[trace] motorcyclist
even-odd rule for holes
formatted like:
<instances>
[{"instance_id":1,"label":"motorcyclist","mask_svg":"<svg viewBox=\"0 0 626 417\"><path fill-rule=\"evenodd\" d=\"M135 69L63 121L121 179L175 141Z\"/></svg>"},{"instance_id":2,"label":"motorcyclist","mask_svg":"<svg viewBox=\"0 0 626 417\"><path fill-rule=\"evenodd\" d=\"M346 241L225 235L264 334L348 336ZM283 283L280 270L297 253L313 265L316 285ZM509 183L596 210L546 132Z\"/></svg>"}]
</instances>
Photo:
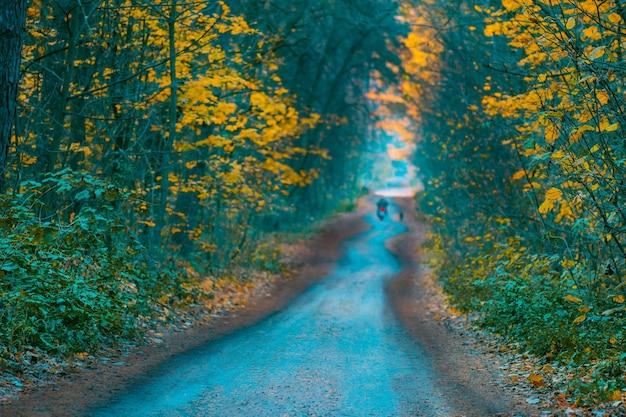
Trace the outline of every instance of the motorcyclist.
<instances>
[{"instance_id":1,"label":"motorcyclist","mask_svg":"<svg viewBox=\"0 0 626 417\"><path fill-rule=\"evenodd\" d=\"M377 205L377 215L381 221L386 215L387 213L387 208L389 204L389 202L384 198L382 198L378 200Z\"/></svg>"}]
</instances>

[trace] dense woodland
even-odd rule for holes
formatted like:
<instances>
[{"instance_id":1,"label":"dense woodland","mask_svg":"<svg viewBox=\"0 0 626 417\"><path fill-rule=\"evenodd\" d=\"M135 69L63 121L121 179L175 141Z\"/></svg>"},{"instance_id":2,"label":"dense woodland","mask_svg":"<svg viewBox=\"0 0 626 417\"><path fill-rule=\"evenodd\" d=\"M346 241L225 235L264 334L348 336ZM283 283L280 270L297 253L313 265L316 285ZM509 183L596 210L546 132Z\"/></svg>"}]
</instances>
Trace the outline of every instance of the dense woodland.
<instances>
[{"instance_id":1,"label":"dense woodland","mask_svg":"<svg viewBox=\"0 0 626 417\"><path fill-rule=\"evenodd\" d=\"M540 365L528 378L539 389L545 388L554 369L565 369L570 378L562 382L578 401L619 400L625 387L626 207L625 87L626 9L623 0L397 0L240 0L236 1L134 0L27 0L6 11L27 27L22 37L0 36L1 60L21 59L0 74L0 81L17 79L11 68L19 68L19 83L2 83L0 110L0 156L3 161L0 202L0 355L1 365L16 372L24 365L19 356L27 349L68 356L130 338L166 306L184 305L212 294L205 280L229 279L242 284L257 271L280 269L279 234L304 229L327 214L350 205L360 193L372 139L390 136L415 146L414 163L427 189L417 199L432 228L428 244L429 260L456 308L478 314L481 324L500 334L516 349L536 355Z\"/></svg>"}]
</instances>

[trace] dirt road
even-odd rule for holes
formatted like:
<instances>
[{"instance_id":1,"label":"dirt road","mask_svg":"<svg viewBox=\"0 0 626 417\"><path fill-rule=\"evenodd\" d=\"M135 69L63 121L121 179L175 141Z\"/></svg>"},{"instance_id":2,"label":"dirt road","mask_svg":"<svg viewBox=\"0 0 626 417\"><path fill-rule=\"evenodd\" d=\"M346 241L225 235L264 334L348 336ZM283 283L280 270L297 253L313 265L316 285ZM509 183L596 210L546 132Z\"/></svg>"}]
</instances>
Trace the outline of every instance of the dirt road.
<instances>
[{"instance_id":1,"label":"dirt road","mask_svg":"<svg viewBox=\"0 0 626 417\"><path fill-rule=\"evenodd\" d=\"M364 217L372 226L370 230L345 241L345 254L322 282L309 288L285 309L256 325L173 359L139 386L107 403L96 405L93 410L96 417L128 415L141 416L435 416L505 414L512 412L496 398L491 401L481 398L480 404L472 404L451 394L451 385L438 373L428 352L407 333L388 305L386 291L391 278L400 271L400 262L385 248L385 242L408 229L393 219L400 210L392 204L389 217L380 222L372 213ZM467 410L468 406L481 406L480 410Z\"/></svg>"},{"instance_id":2,"label":"dirt road","mask_svg":"<svg viewBox=\"0 0 626 417\"><path fill-rule=\"evenodd\" d=\"M152 415L236 416L306 416L310 415L357 416L448 416L453 409L435 387L436 382L427 357L411 341L386 305L384 290L385 283L399 268L398 262L384 247L384 241L406 229L401 224L389 221L381 222L368 215L374 228L346 242L347 253L333 272L321 283L310 288L287 308L257 325L171 361L156 375L136 389L122 396L109 406L98 405L94 416Z\"/></svg>"},{"instance_id":3,"label":"dirt road","mask_svg":"<svg viewBox=\"0 0 626 417\"><path fill-rule=\"evenodd\" d=\"M273 303L254 308L213 332L218 336L186 342L177 335L169 345L180 345L168 354L162 350L153 352L149 368L133 365L138 356L127 358L127 365L114 372L104 369L79 377L77 383L65 382L58 389L37 394L12 408L18 415L131 416L499 416L536 415L521 398L505 390L495 362L476 351L472 341L456 339L434 316L433 309L442 308L437 298L423 288L412 255L423 233L410 221L411 234L398 220L399 206L394 202L390 207L391 217L379 222L372 210L334 225L339 229L366 230L343 243L343 255L335 265L296 298L291 297L309 285L316 270L314 261L307 278L286 286L287 296L272 299L292 300L288 305ZM320 260L327 259L326 249L335 254L337 245L347 233L329 231L317 249ZM412 210L410 200L402 200L405 212ZM230 334L229 330L248 326Z\"/></svg>"}]
</instances>

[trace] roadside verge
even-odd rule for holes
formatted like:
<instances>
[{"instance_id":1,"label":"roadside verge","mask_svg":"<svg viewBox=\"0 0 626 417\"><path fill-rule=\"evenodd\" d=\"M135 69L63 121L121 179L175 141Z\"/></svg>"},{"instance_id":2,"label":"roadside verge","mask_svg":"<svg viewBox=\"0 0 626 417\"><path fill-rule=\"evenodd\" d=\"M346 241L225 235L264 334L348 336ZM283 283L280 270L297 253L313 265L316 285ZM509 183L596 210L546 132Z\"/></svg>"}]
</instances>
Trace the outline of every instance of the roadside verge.
<instances>
[{"instance_id":1,"label":"roadside verge","mask_svg":"<svg viewBox=\"0 0 626 417\"><path fill-rule=\"evenodd\" d=\"M542 414L533 404L530 391L507 383L506 366L498 355L488 349L477 335L457 324L463 318L447 307L444 296L423 261L422 245L426 238L427 226L414 219L415 200L407 198L393 199L406 213L404 224L410 230L388 242L388 249L397 256L403 268L390 282L387 289L387 295L391 306L406 330L431 359L434 368L440 377L440 388L456 403L458 414L464 416L533 416Z\"/></svg>"}]
</instances>

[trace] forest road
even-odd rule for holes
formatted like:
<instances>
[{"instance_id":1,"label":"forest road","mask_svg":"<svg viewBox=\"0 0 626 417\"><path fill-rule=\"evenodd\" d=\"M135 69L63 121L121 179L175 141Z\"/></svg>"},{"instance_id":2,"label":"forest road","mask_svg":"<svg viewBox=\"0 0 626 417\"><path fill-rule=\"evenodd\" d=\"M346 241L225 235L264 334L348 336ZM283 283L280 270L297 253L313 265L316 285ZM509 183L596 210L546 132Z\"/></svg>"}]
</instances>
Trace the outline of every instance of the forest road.
<instances>
[{"instance_id":1,"label":"forest road","mask_svg":"<svg viewBox=\"0 0 626 417\"><path fill-rule=\"evenodd\" d=\"M97 417L112 416L299 416L445 416L512 415L490 404L476 406L457 399L465 395L449 384L433 365L432 354L404 329L388 302L389 281L401 268L400 261L384 246L387 240L408 230L398 219L398 205L390 205L390 216L379 222L373 210L364 219L373 226L367 231L344 241L344 255L327 275L296 298L284 309L249 327L174 357L133 387L93 407L89 414Z\"/></svg>"}]
</instances>

